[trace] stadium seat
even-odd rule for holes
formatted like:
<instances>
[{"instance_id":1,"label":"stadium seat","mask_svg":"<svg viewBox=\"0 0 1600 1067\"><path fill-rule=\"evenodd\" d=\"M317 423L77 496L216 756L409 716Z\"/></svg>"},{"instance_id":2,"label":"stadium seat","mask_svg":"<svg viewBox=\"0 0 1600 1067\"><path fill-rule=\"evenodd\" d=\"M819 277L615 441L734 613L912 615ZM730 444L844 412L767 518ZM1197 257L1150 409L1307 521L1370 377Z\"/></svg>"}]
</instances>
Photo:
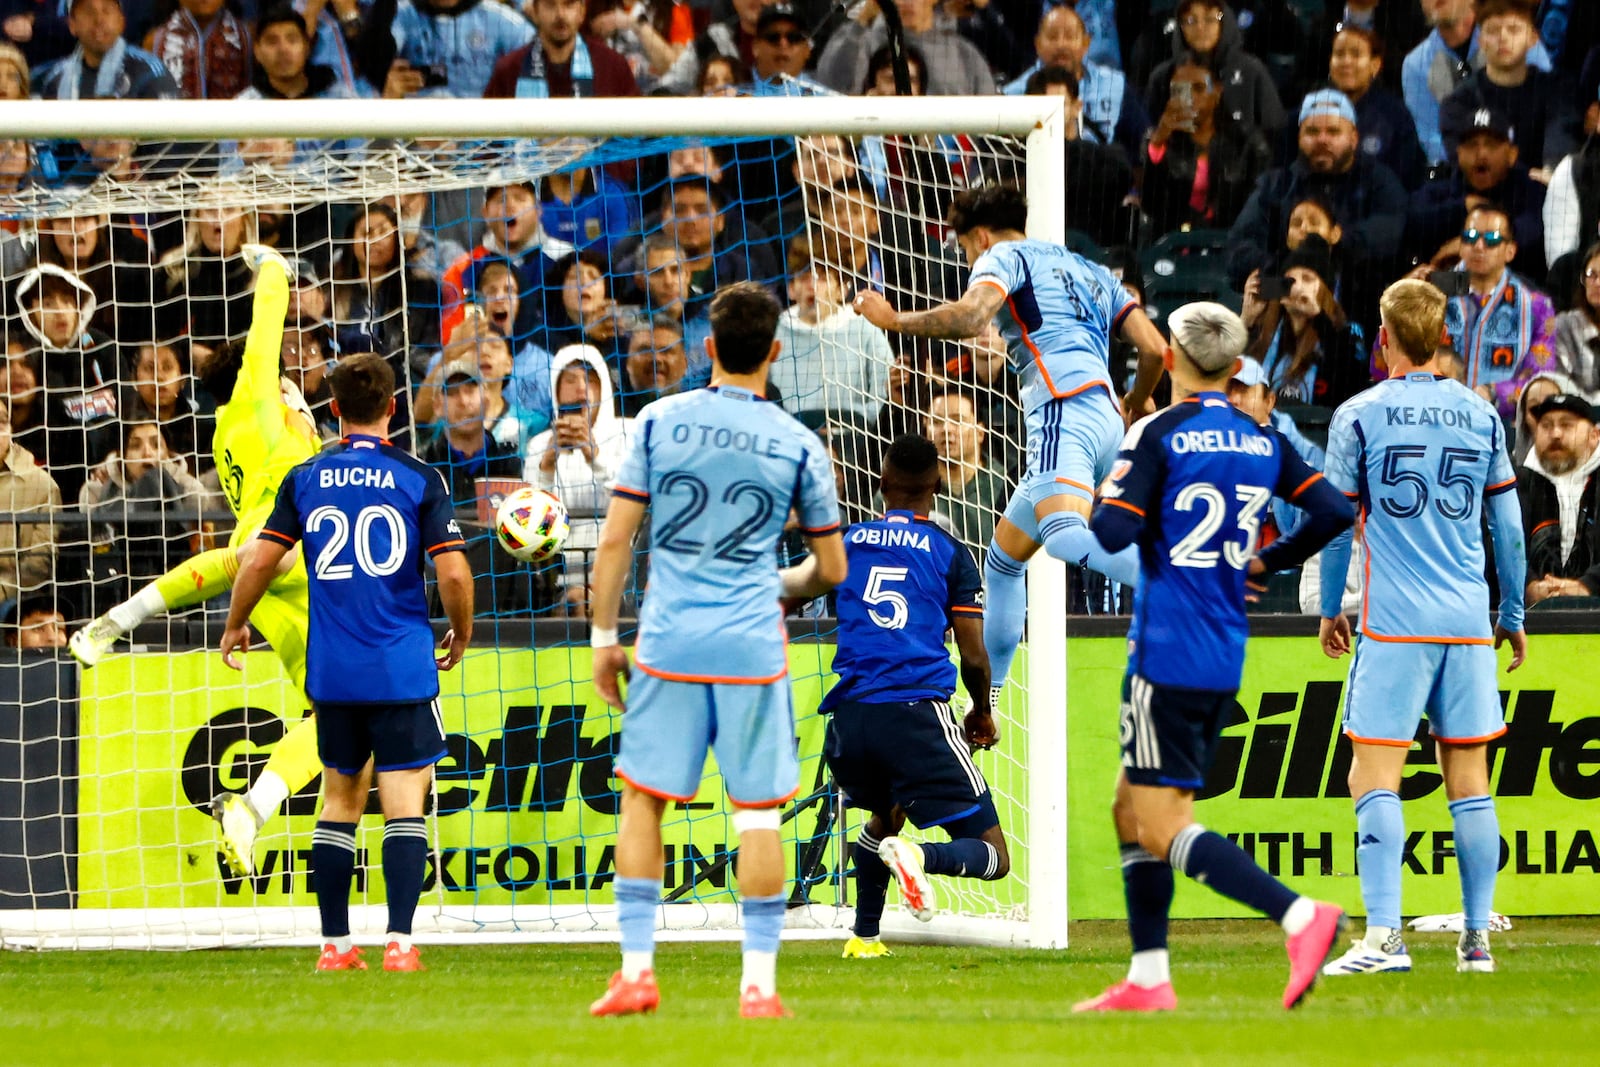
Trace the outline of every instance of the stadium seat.
<instances>
[{"instance_id":1,"label":"stadium seat","mask_svg":"<svg viewBox=\"0 0 1600 1067\"><path fill-rule=\"evenodd\" d=\"M1242 297L1230 288L1225 277L1207 264L1191 266L1185 261L1178 260L1172 274L1148 276L1145 291L1145 307L1153 322L1164 329L1167 316L1176 308L1195 301L1216 301L1237 311L1242 303Z\"/></svg>"},{"instance_id":2,"label":"stadium seat","mask_svg":"<svg viewBox=\"0 0 1600 1067\"><path fill-rule=\"evenodd\" d=\"M1329 427L1334 411L1327 407L1317 405L1280 403L1277 409L1289 417L1304 436L1319 447L1326 448L1329 432Z\"/></svg>"},{"instance_id":3,"label":"stadium seat","mask_svg":"<svg viewBox=\"0 0 1600 1067\"><path fill-rule=\"evenodd\" d=\"M1161 235L1139 254L1141 271L1147 280L1172 277L1180 273L1208 273L1222 277L1226 275L1225 265L1228 231L1212 229L1195 229L1183 231L1176 231Z\"/></svg>"}]
</instances>

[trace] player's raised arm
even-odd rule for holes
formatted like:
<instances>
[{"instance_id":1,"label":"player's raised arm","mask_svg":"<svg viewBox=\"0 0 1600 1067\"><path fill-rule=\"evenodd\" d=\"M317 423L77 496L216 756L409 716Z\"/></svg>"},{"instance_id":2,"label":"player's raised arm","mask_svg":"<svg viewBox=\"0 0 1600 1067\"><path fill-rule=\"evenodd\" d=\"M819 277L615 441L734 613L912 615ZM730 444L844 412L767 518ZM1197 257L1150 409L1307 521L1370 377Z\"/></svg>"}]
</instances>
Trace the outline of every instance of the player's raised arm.
<instances>
[{"instance_id":1,"label":"player's raised arm","mask_svg":"<svg viewBox=\"0 0 1600 1067\"><path fill-rule=\"evenodd\" d=\"M274 249L259 245L244 245L240 251L256 271L251 322L244 345L244 352L232 400L249 403L260 401L280 402L280 372L282 339L289 298L289 276L287 262Z\"/></svg>"},{"instance_id":2,"label":"player's raised arm","mask_svg":"<svg viewBox=\"0 0 1600 1067\"><path fill-rule=\"evenodd\" d=\"M855 299L855 309L865 318L879 328L915 336L954 340L975 338L1005 303L1006 292L994 284L985 281L972 284L958 301L944 303L925 311L915 312L897 312L881 293L871 290L860 293Z\"/></svg>"},{"instance_id":3,"label":"player's raised arm","mask_svg":"<svg viewBox=\"0 0 1600 1067\"><path fill-rule=\"evenodd\" d=\"M1124 318L1120 330L1122 338L1134 346L1140 356L1134 384L1123 399L1124 414L1130 423L1154 411L1152 395L1162 376L1167 341L1141 308L1133 308Z\"/></svg>"}]
</instances>

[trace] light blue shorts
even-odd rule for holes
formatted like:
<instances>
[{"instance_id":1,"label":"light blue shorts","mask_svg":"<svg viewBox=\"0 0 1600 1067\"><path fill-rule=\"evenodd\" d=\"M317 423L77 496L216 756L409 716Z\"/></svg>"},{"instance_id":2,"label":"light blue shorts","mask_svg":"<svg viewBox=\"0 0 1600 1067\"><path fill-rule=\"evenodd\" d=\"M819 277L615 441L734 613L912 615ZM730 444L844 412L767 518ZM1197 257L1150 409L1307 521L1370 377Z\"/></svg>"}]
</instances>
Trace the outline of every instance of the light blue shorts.
<instances>
[{"instance_id":1,"label":"light blue shorts","mask_svg":"<svg viewBox=\"0 0 1600 1067\"><path fill-rule=\"evenodd\" d=\"M1027 470L1005 509L1005 517L1036 543L1043 543L1034 510L1041 501L1058 494L1076 495L1091 503L1103 479L1109 474L1126 431L1121 413L1105 389L1096 387L1068 398L1053 400L1026 414Z\"/></svg>"},{"instance_id":2,"label":"light blue shorts","mask_svg":"<svg viewBox=\"0 0 1600 1067\"><path fill-rule=\"evenodd\" d=\"M1433 737L1440 741L1463 744L1488 741L1506 732L1497 679L1497 656L1491 645L1396 642L1385 642L1363 637L1357 646L1349 678L1344 723L1345 732L1355 741L1409 746L1424 714Z\"/></svg>"},{"instance_id":3,"label":"light blue shorts","mask_svg":"<svg viewBox=\"0 0 1600 1067\"><path fill-rule=\"evenodd\" d=\"M662 679L635 667L630 676L616 767L617 775L641 791L672 800L691 800L699 791L708 750L714 752L730 801L737 806L759 808L780 805L799 791L799 767L789 678L766 684L737 684L686 682Z\"/></svg>"}]
</instances>

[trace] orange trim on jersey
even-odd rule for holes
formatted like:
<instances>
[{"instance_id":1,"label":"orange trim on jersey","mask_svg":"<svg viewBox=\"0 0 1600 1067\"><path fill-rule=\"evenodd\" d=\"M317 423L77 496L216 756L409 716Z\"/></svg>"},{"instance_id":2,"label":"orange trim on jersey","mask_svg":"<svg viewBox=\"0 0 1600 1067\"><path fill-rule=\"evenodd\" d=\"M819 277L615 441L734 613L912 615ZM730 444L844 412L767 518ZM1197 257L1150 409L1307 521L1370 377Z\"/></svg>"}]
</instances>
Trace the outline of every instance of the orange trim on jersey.
<instances>
[{"instance_id":1,"label":"orange trim on jersey","mask_svg":"<svg viewBox=\"0 0 1600 1067\"><path fill-rule=\"evenodd\" d=\"M1375 630L1366 621L1366 610L1373 600L1373 547L1366 543L1366 512L1362 512L1362 547L1367 551L1362 553L1362 637L1369 637L1388 645L1493 645L1495 638L1485 637L1391 637Z\"/></svg>"},{"instance_id":2,"label":"orange trim on jersey","mask_svg":"<svg viewBox=\"0 0 1600 1067\"><path fill-rule=\"evenodd\" d=\"M1413 742L1409 739L1403 740L1363 738L1347 730L1344 732L1353 742L1386 747L1409 748Z\"/></svg>"},{"instance_id":3,"label":"orange trim on jersey","mask_svg":"<svg viewBox=\"0 0 1600 1067\"><path fill-rule=\"evenodd\" d=\"M1020 333L1023 342L1031 353L1044 383L1053 398L1062 399L1064 395L1058 391L1045 366L1042 354L1033 341L1030 334L1018 315L1012 297L1007 293L1006 304L1009 312Z\"/></svg>"},{"instance_id":4,"label":"orange trim on jersey","mask_svg":"<svg viewBox=\"0 0 1600 1067\"><path fill-rule=\"evenodd\" d=\"M1058 476L1053 480L1059 484L1063 484L1088 492L1092 495L1094 491L1093 487L1077 481L1063 477Z\"/></svg>"},{"instance_id":5,"label":"orange trim on jersey","mask_svg":"<svg viewBox=\"0 0 1600 1067\"><path fill-rule=\"evenodd\" d=\"M1429 732L1436 742L1455 745L1465 745L1485 743L1500 737L1508 732L1508 727L1503 725L1499 730L1487 735L1471 738L1448 738Z\"/></svg>"},{"instance_id":6,"label":"orange trim on jersey","mask_svg":"<svg viewBox=\"0 0 1600 1067\"><path fill-rule=\"evenodd\" d=\"M1343 491L1343 495L1348 499L1354 500L1359 498L1359 492L1353 491Z\"/></svg>"},{"instance_id":7,"label":"orange trim on jersey","mask_svg":"<svg viewBox=\"0 0 1600 1067\"><path fill-rule=\"evenodd\" d=\"M1363 590L1360 629L1363 636L1382 643L1398 643L1402 644L1427 643L1454 645L1492 645L1492 638L1468 638L1444 636L1394 636L1382 635L1371 629L1368 620L1368 612L1371 599L1371 570L1372 552L1365 538L1365 525L1367 512L1363 510L1359 518L1360 539L1364 549L1363 576Z\"/></svg>"},{"instance_id":8,"label":"orange trim on jersey","mask_svg":"<svg viewBox=\"0 0 1600 1067\"><path fill-rule=\"evenodd\" d=\"M758 678L731 677L675 673L656 669L636 660L635 665L646 673L658 678L670 681L707 684L763 685L775 683L787 676L787 667L770 677Z\"/></svg>"},{"instance_id":9,"label":"orange trim on jersey","mask_svg":"<svg viewBox=\"0 0 1600 1067\"><path fill-rule=\"evenodd\" d=\"M298 543L298 539L289 536L263 527L258 534L258 538L271 538L291 547Z\"/></svg>"},{"instance_id":10,"label":"orange trim on jersey","mask_svg":"<svg viewBox=\"0 0 1600 1067\"><path fill-rule=\"evenodd\" d=\"M1315 472L1303 482L1293 491L1288 499L1292 502L1296 499L1311 485L1324 476L1321 472Z\"/></svg>"},{"instance_id":11,"label":"orange trim on jersey","mask_svg":"<svg viewBox=\"0 0 1600 1067\"><path fill-rule=\"evenodd\" d=\"M981 607L962 605L952 606L949 610L956 613L971 614L981 616L984 610Z\"/></svg>"},{"instance_id":12,"label":"orange trim on jersey","mask_svg":"<svg viewBox=\"0 0 1600 1067\"><path fill-rule=\"evenodd\" d=\"M975 284L986 284L992 286L1001 292L1007 299L1009 304L1010 294L1003 284L992 278L988 277L984 277L976 280Z\"/></svg>"},{"instance_id":13,"label":"orange trim on jersey","mask_svg":"<svg viewBox=\"0 0 1600 1067\"><path fill-rule=\"evenodd\" d=\"M799 784L784 797L756 802L742 802L729 795L729 802L733 807L745 810L761 810L774 808L782 805L798 794L800 788Z\"/></svg>"},{"instance_id":14,"label":"orange trim on jersey","mask_svg":"<svg viewBox=\"0 0 1600 1067\"><path fill-rule=\"evenodd\" d=\"M436 553L444 549L456 546L460 546L464 548L466 543L463 539L457 538L443 542L430 547L426 551L431 555Z\"/></svg>"},{"instance_id":15,"label":"orange trim on jersey","mask_svg":"<svg viewBox=\"0 0 1600 1067\"><path fill-rule=\"evenodd\" d=\"M1123 508L1143 518L1145 517L1145 511L1136 506L1121 500L1106 498L1102 497L1100 504Z\"/></svg>"},{"instance_id":16,"label":"orange trim on jersey","mask_svg":"<svg viewBox=\"0 0 1600 1067\"><path fill-rule=\"evenodd\" d=\"M1492 493L1506 488L1515 484L1516 478L1514 477L1497 484L1485 487L1485 494Z\"/></svg>"},{"instance_id":17,"label":"orange trim on jersey","mask_svg":"<svg viewBox=\"0 0 1600 1067\"><path fill-rule=\"evenodd\" d=\"M640 500L647 501L651 498L648 491L632 489L621 485L617 485L612 488L615 495L621 495Z\"/></svg>"},{"instance_id":18,"label":"orange trim on jersey","mask_svg":"<svg viewBox=\"0 0 1600 1067\"><path fill-rule=\"evenodd\" d=\"M839 531L840 527L838 522L826 527L812 528L800 527L801 531L805 536L814 537L824 536Z\"/></svg>"},{"instance_id":19,"label":"orange trim on jersey","mask_svg":"<svg viewBox=\"0 0 1600 1067\"><path fill-rule=\"evenodd\" d=\"M697 793L692 793L686 796L675 795L643 785L625 774L619 769L614 768L613 773L627 784L638 791L659 799L677 802L687 802L693 800Z\"/></svg>"}]
</instances>

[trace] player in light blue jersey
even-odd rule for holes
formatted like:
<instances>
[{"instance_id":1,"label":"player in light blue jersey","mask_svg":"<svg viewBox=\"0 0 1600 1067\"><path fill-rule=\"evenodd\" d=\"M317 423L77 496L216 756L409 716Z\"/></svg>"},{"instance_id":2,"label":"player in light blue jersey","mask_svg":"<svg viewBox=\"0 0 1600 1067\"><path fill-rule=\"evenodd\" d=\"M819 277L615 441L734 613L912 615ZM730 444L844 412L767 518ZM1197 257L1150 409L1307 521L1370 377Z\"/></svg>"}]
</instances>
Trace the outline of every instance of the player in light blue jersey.
<instances>
[{"instance_id":1,"label":"player in light blue jersey","mask_svg":"<svg viewBox=\"0 0 1600 1067\"><path fill-rule=\"evenodd\" d=\"M973 269L963 298L922 312L896 312L879 292L864 292L856 298L857 311L882 328L930 338L974 338L995 318L1008 345L1010 367L1018 376L1027 429L1027 470L997 526L985 559L986 612L985 633L996 691L1003 685L1022 635L1026 612L1025 566L1040 547L1067 563L1092 568L1127 586L1138 582L1138 555L1132 548L1113 554L1105 551L1087 527L1097 488L1109 471L1122 437L1125 411L1130 419L1152 411L1150 396L1160 377L1165 343L1159 332L1110 272L1055 243L1026 238L1027 203L1015 186L1001 185L971 189L955 196L947 219ZM1119 408L1109 369L1109 342L1118 334L1138 348L1141 362L1135 384Z\"/></svg>"},{"instance_id":2,"label":"player in light blue jersey","mask_svg":"<svg viewBox=\"0 0 1600 1067\"><path fill-rule=\"evenodd\" d=\"M664 872L660 821L667 802L691 800L699 788L708 748L715 752L740 835L737 868L745 935L739 1011L747 1018L786 1015L775 988L775 965L786 905L779 809L799 788L781 597L820 597L846 576L831 462L817 437L763 397L768 371L780 348L773 338L780 310L768 290L749 282L720 289L711 305L713 381L711 387L658 400L640 414L601 534L593 575L593 674L596 691L624 714L616 773L623 781L615 889L622 940L622 966L590 1013L612 1015L654 1011L660 999L653 971L654 928ZM649 588L642 603L632 675L617 636L618 609L634 538L647 513L651 516ZM812 551L803 563L779 572L776 548L793 511ZM629 678L626 706L618 683Z\"/></svg>"},{"instance_id":3,"label":"player in light blue jersey","mask_svg":"<svg viewBox=\"0 0 1600 1067\"><path fill-rule=\"evenodd\" d=\"M356 858L356 829L367 802L373 765L385 822L382 853L389 915L383 966L386 971L423 970L411 937L413 916L425 875L428 844L423 814L435 763L445 755L445 739L437 705L438 675L461 660L472 632L473 581L447 489L438 473L392 444L384 436L394 409L394 376L383 356L368 353L342 361L330 377L334 413L340 417L344 440L291 470L279 488L273 508L237 578L221 647L226 664L240 670L234 651L248 651L248 619L287 552L302 540L310 574L306 688L316 714L317 750L325 768L322 806L312 840L312 870L325 943L317 971L366 970L350 937L348 901ZM435 656L424 579L424 557L435 562L440 597L451 622L447 651Z\"/></svg>"},{"instance_id":4,"label":"player in light blue jersey","mask_svg":"<svg viewBox=\"0 0 1600 1067\"><path fill-rule=\"evenodd\" d=\"M1401 936L1401 868L1405 831L1398 789L1422 715L1427 715L1449 801L1466 922L1457 950L1460 972L1493 971L1487 933L1500 854L1498 822L1489 788L1487 744L1505 731L1497 681L1495 648L1509 641L1514 671L1527 655L1523 623L1525 567L1521 513L1502 423L1494 407L1466 387L1437 373L1434 352L1442 332L1446 298L1427 282L1404 279L1382 294L1379 341L1392 376L1339 407L1331 424L1325 473L1330 483L1358 501L1367 569L1359 626L1361 636L1347 685L1344 727L1354 749L1348 778L1358 822L1358 860L1367 920L1366 936L1325 969L1330 976L1410 970L1411 961ZM1321 570L1321 644L1336 659L1351 649L1351 626L1340 607L1351 542L1348 533L1327 547ZM1492 630L1482 523L1487 517L1501 597Z\"/></svg>"}]
</instances>

